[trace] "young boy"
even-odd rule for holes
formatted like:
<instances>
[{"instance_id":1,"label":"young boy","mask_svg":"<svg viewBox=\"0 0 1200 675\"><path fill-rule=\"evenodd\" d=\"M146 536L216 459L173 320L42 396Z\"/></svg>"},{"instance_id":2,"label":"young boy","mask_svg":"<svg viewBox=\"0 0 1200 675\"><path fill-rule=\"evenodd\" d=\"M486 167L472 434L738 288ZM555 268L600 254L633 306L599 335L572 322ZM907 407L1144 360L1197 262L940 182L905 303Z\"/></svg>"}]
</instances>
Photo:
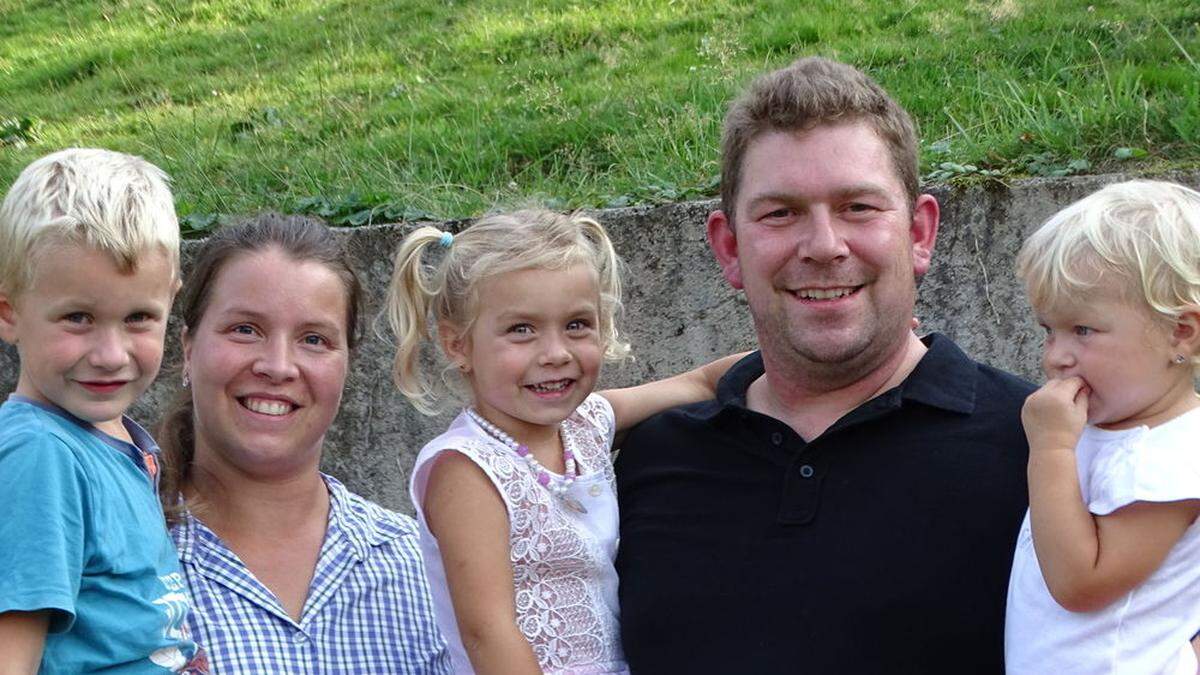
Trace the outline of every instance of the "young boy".
<instances>
[{"instance_id":1,"label":"young boy","mask_svg":"<svg viewBox=\"0 0 1200 675\"><path fill-rule=\"evenodd\" d=\"M179 283L178 224L164 173L140 158L104 150L70 149L42 157L22 171L0 207L0 338L18 348L20 369L16 390L0 408L0 606L0 672L202 672L203 655L183 631L189 604L176 556L155 498L157 446L145 431L123 414L158 374L169 310Z\"/></svg>"}]
</instances>

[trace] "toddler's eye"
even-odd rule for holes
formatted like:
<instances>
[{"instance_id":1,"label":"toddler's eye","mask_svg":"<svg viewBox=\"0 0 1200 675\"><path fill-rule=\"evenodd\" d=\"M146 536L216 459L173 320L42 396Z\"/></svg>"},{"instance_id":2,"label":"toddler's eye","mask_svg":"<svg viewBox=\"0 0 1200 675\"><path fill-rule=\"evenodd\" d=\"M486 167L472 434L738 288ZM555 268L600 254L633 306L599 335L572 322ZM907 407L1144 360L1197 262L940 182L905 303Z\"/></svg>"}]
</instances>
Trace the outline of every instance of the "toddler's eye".
<instances>
[{"instance_id":1,"label":"toddler's eye","mask_svg":"<svg viewBox=\"0 0 1200 675\"><path fill-rule=\"evenodd\" d=\"M1073 327L1073 331L1075 335L1080 336L1087 336L1092 334L1094 331L1091 327L1077 325Z\"/></svg>"},{"instance_id":2,"label":"toddler's eye","mask_svg":"<svg viewBox=\"0 0 1200 675\"><path fill-rule=\"evenodd\" d=\"M91 318L90 315L84 312L72 312L63 316L62 319L67 322L77 324L86 324L91 322Z\"/></svg>"},{"instance_id":3,"label":"toddler's eye","mask_svg":"<svg viewBox=\"0 0 1200 675\"><path fill-rule=\"evenodd\" d=\"M128 323L141 323L150 321L153 319L152 315L147 312L136 312L126 317L125 321Z\"/></svg>"}]
</instances>

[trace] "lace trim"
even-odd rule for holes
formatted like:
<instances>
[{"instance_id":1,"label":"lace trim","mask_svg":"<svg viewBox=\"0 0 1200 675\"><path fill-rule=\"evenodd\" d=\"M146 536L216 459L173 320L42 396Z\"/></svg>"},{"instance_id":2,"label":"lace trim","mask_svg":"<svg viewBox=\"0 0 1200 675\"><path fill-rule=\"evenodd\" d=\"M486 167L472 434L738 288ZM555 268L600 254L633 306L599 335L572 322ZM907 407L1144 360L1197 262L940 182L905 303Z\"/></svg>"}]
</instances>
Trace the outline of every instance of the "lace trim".
<instances>
[{"instance_id":1,"label":"lace trim","mask_svg":"<svg viewBox=\"0 0 1200 675\"><path fill-rule=\"evenodd\" d=\"M510 510L510 543L518 627L532 646L541 667L548 671L621 660L618 624L601 597L600 573L612 563L594 541L581 536L574 526L574 516L538 482L528 466L497 441L474 438L459 448L493 475ZM589 398L563 425L563 434L570 434L577 450L581 476L600 472L611 487L615 487L615 478L609 457L608 442L612 421L605 402Z\"/></svg>"}]
</instances>

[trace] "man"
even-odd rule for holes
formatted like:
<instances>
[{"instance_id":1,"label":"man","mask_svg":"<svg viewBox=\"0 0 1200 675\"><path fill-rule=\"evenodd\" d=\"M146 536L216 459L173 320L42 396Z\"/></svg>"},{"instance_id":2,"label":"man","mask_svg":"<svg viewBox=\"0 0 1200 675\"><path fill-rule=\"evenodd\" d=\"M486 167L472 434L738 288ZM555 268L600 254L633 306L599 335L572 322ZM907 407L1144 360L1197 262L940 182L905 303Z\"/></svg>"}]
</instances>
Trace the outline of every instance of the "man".
<instances>
[{"instance_id":1,"label":"man","mask_svg":"<svg viewBox=\"0 0 1200 675\"><path fill-rule=\"evenodd\" d=\"M721 208L707 219L709 243L727 281L746 294L761 349L732 368L719 385L716 400L670 411L643 424L628 435L617 467L622 514L619 568L624 647L634 673L1002 673L1004 603L1013 545L1027 502L1025 472L1027 449L1018 414L1030 384L971 361L944 335L919 339L911 330L917 279L929 269L940 211L933 196L918 193L916 137L910 118L873 80L847 65L809 57L759 79L730 109L724 127Z\"/></svg>"}]
</instances>

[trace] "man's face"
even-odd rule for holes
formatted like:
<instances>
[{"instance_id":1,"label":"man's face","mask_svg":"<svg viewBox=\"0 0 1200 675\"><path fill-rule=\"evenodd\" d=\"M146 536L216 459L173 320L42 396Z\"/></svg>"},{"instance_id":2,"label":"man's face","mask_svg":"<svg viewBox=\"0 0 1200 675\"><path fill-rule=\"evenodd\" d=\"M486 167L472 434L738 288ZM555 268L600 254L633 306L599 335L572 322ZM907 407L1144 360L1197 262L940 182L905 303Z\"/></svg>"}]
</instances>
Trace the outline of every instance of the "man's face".
<instances>
[{"instance_id":1,"label":"man's face","mask_svg":"<svg viewBox=\"0 0 1200 675\"><path fill-rule=\"evenodd\" d=\"M771 357L799 364L874 364L900 346L909 332L915 297L915 277L927 271L936 232L938 209L933 197L924 194L910 207L883 140L865 123L822 125L803 132L766 132L751 142L744 157L740 187L735 205L736 223L730 223L720 210L709 217L709 240L727 278L734 287L744 289L762 347Z\"/></svg>"}]
</instances>

